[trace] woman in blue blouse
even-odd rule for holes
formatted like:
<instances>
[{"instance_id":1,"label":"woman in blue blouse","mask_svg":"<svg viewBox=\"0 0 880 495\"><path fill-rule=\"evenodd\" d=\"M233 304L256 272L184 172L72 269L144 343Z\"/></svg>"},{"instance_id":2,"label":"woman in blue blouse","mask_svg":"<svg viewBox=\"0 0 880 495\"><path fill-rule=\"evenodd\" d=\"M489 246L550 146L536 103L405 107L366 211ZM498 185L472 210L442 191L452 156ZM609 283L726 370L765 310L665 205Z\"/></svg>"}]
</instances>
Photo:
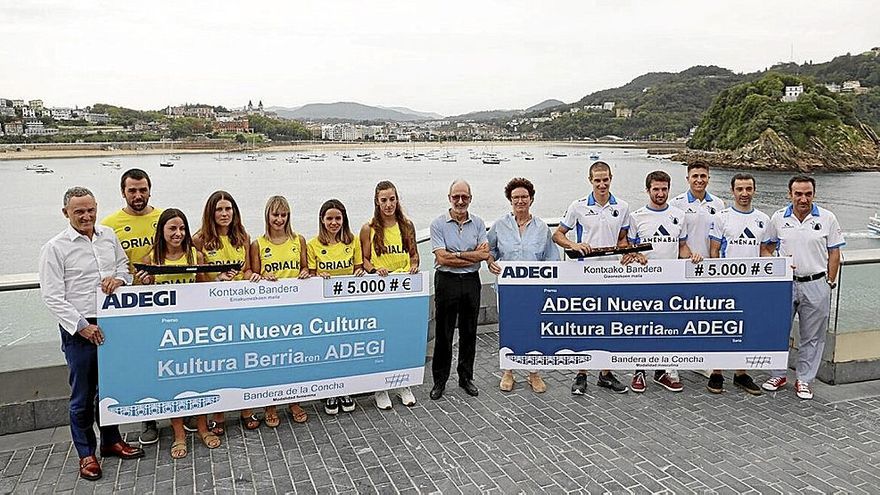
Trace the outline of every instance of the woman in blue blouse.
<instances>
[{"instance_id":1,"label":"woman in blue blouse","mask_svg":"<svg viewBox=\"0 0 880 495\"><path fill-rule=\"evenodd\" d=\"M513 210L494 222L488 233L488 240L490 248L489 269L493 274L499 275L502 269L495 261L560 261L560 255L549 228L543 220L531 214L530 208L534 201L535 190L533 184L525 178L512 178L504 188L506 198L510 201ZM546 390L546 384L536 371L529 371L528 382L534 392L541 393ZM504 370L500 384L500 389L505 392L513 390L515 380L511 370Z\"/></svg>"}]
</instances>

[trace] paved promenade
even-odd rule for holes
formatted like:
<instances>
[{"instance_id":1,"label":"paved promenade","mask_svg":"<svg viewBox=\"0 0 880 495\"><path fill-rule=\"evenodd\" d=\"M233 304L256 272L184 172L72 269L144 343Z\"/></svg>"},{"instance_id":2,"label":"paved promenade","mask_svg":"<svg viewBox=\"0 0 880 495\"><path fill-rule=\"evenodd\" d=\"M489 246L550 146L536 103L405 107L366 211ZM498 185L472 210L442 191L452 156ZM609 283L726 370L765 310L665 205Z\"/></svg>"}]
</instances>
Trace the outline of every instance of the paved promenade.
<instances>
[{"instance_id":1,"label":"paved promenade","mask_svg":"<svg viewBox=\"0 0 880 495\"><path fill-rule=\"evenodd\" d=\"M393 411L377 411L371 397L360 397L355 413L329 417L318 411L319 403L308 403L309 423L293 425L284 414L280 428L245 432L234 418L228 419L229 430L222 446L212 451L190 441L190 456L177 462L169 459L170 429L163 429L159 444L146 447L147 457L138 461L103 460L104 478L97 482L80 481L67 427L0 437L0 493L346 493L660 493L878 493L880 484L880 383L816 387L816 400L800 402L791 390L752 398L726 382L727 391L719 397L706 392L704 377L683 371L684 393L671 394L650 383L646 394L615 395L596 387L593 374L586 397L570 396L571 372L545 373L549 391L541 395L532 394L520 373L515 390L507 395L498 391L497 332L479 334L476 377L481 396L472 399L456 386L454 375L442 400L429 401L427 384L415 390L419 404L409 409L396 402Z\"/></svg>"}]
</instances>

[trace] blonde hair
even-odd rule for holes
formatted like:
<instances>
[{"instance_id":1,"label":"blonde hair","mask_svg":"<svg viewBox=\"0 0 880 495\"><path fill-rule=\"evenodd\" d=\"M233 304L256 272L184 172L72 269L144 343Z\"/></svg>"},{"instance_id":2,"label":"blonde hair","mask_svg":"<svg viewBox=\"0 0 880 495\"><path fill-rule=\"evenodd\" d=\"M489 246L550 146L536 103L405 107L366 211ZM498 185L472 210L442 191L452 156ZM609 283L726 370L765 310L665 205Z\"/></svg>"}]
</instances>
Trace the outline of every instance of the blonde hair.
<instances>
[{"instance_id":1,"label":"blonde hair","mask_svg":"<svg viewBox=\"0 0 880 495\"><path fill-rule=\"evenodd\" d=\"M292 230L290 217L292 212L288 202L283 196L277 195L272 195L267 201L264 212L265 228L265 233L264 235L267 239L270 238L270 214L274 212L279 212L286 211L288 215L284 228L284 231L288 239L296 239L296 235Z\"/></svg>"}]
</instances>

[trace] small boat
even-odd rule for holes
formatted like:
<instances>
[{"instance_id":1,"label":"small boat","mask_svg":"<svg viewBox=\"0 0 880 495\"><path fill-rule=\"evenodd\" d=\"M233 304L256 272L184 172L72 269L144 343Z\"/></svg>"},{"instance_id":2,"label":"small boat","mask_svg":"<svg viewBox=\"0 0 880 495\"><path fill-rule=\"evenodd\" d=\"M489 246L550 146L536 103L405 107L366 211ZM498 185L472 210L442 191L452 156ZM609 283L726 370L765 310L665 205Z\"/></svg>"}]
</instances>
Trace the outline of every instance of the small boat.
<instances>
[{"instance_id":1,"label":"small boat","mask_svg":"<svg viewBox=\"0 0 880 495\"><path fill-rule=\"evenodd\" d=\"M25 170L30 171L35 171L46 170L46 168L44 164L38 163L40 164L35 164L26 166Z\"/></svg>"},{"instance_id":2,"label":"small boat","mask_svg":"<svg viewBox=\"0 0 880 495\"><path fill-rule=\"evenodd\" d=\"M118 161L114 160L108 160L101 163L101 165L105 167L111 167L118 168L120 167L120 163Z\"/></svg>"},{"instance_id":3,"label":"small boat","mask_svg":"<svg viewBox=\"0 0 880 495\"><path fill-rule=\"evenodd\" d=\"M160 167L173 167L174 165L174 163L168 160L163 160L165 161L161 161L159 164Z\"/></svg>"},{"instance_id":4,"label":"small boat","mask_svg":"<svg viewBox=\"0 0 880 495\"><path fill-rule=\"evenodd\" d=\"M553 158L567 157L568 155L565 153L557 152L553 152L549 155Z\"/></svg>"},{"instance_id":5,"label":"small boat","mask_svg":"<svg viewBox=\"0 0 880 495\"><path fill-rule=\"evenodd\" d=\"M265 160L272 161L278 160L277 159L277 157L272 155L268 155L270 156L265 156Z\"/></svg>"},{"instance_id":6,"label":"small boat","mask_svg":"<svg viewBox=\"0 0 880 495\"><path fill-rule=\"evenodd\" d=\"M594 153L589 156L590 161L591 160L596 161L600 159L600 156L597 154Z\"/></svg>"},{"instance_id":7,"label":"small boat","mask_svg":"<svg viewBox=\"0 0 880 495\"><path fill-rule=\"evenodd\" d=\"M243 158L243 161L257 161L257 155L250 154Z\"/></svg>"},{"instance_id":8,"label":"small boat","mask_svg":"<svg viewBox=\"0 0 880 495\"><path fill-rule=\"evenodd\" d=\"M347 162L355 161L355 158L354 158L349 155L343 155L342 157L342 161Z\"/></svg>"},{"instance_id":9,"label":"small boat","mask_svg":"<svg viewBox=\"0 0 880 495\"><path fill-rule=\"evenodd\" d=\"M482 163L484 164L497 165L501 163L501 159L500 159L496 157L487 156L482 158Z\"/></svg>"},{"instance_id":10,"label":"small boat","mask_svg":"<svg viewBox=\"0 0 880 495\"><path fill-rule=\"evenodd\" d=\"M47 174L54 173L54 171L53 169L45 168L40 168L42 169L37 169L36 168L35 173L40 174Z\"/></svg>"},{"instance_id":11,"label":"small boat","mask_svg":"<svg viewBox=\"0 0 880 495\"><path fill-rule=\"evenodd\" d=\"M170 160L179 160L181 159L180 155L174 154L169 157Z\"/></svg>"},{"instance_id":12,"label":"small boat","mask_svg":"<svg viewBox=\"0 0 880 495\"><path fill-rule=\"evenodd\" d=\"M880 235L880 213L878 213L873 216L869 218L869 221L867 226L870 231L875 234Z\"/></svg>"}]
</instances>

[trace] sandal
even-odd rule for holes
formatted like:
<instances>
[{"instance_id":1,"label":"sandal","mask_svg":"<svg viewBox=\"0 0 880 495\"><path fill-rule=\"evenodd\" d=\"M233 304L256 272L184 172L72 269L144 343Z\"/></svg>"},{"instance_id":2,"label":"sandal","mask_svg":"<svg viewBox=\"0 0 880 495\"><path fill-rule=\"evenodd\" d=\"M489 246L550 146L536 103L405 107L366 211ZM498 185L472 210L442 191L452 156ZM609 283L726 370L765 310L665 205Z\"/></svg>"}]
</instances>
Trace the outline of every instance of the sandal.
<instances>
[{"instance_id":1,"label":"sandal","mask_svg":"<svg viewBox=\"0 0 880 495\"><path fill-rule=\"evenodd\" d=\"M207 448L212 449L216 449L221 445L221 441L219 437L210 431L200 432L199 435L203 443Z\"/></svg>"},{"instance_id":2,"label":"sandal","mask_svg":"<svg viewBox=\"0 0 880 495\"><path fill-rule=\"evenodd\" d=\"M298 404L290 404L289 407L289 411L295 423L305 423L308 419L308 415L306 411L301 408Z\"/></svg>"},{"instance_id":3,"label":"sandal","mask_svg":"<svg viewBox=\"0 0 880 495\"><path fill-rule=\"evenodd\" d=\"M225 435L225 421L221 422L216 421L212 420L207 423L208 430L212 432L214 435L221 436Z\"/></svg>"},{"instance_id":4,"label":"sandal","mask_svg":"<svg viewBox=\"0 0 880 495\"><path fill-rule=\"evenodd\" d=\"M175 440L171 445L171 451L170 451L172 459L181 459L187 456L188 452L186 439L181 440Z\"/></svg>"},{"instance_id":5,"label":"sandal","mask_svg":"<svg viewBox=\"0 0 880 495\"><path fill-rule=\"evenodd\" d=\"M260 425L260 420L255 414L251 414L249 417L241 416L241 420L246 430L256 430Z\"/></svg>"},{"instance_id":6,"label":"sandal","mask_svg":"<svg viewBox=\"0 0 880 495\"><path fill-rule=\"evenodd\" d=\"M278 427L280 424L280 417L276 414L268 414L268 413L264 415L264 421L267 427L274 428Z\"/></svg>"}]
</instances>

